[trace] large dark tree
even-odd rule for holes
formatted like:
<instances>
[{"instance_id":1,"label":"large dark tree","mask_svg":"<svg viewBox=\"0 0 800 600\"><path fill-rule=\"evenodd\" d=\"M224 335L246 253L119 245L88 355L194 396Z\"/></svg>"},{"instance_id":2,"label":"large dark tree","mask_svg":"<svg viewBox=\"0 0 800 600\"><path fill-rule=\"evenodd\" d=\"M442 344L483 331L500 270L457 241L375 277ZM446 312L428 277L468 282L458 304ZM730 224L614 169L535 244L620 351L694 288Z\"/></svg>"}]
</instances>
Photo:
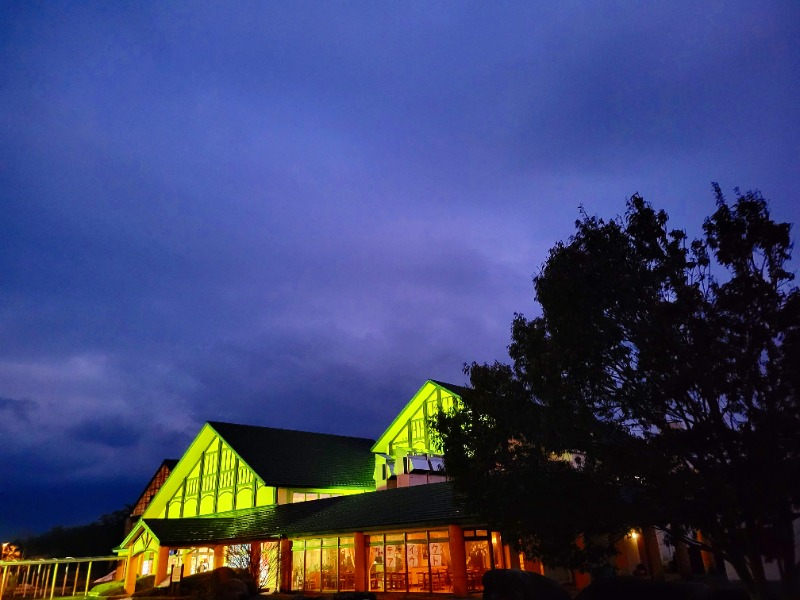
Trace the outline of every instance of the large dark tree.
<instances>
[{"instance_id":1,"label":"large dark tree","mask_svg":"<svg viewBox=\"0 0 800 600\"><path fill-rule=\"evenodd\" d=\"M459 411L438 419L448 472L476 506L527 553L548 563L586 568L601 561L615 540L637 525L667 528L672 536L697 544L690 531L701 531L707 548L724 556L736 570L753 598L764 597L766 586L761 556L778 563L788 598L798 570L793 529L800 501L800 296L786 267L791 252L790 224L775 222L759 192L737 193L736 201L730 206L715 183L716 211L704 221L702 239L690 240L683 230L669 230L667 216L636 195L629 200L625 215L608 221L581 213L573 237L554 246L533 283L541 317L514 316L509 364L473 364L466 367L472 387Z\"/></svg>"}]
</instances>

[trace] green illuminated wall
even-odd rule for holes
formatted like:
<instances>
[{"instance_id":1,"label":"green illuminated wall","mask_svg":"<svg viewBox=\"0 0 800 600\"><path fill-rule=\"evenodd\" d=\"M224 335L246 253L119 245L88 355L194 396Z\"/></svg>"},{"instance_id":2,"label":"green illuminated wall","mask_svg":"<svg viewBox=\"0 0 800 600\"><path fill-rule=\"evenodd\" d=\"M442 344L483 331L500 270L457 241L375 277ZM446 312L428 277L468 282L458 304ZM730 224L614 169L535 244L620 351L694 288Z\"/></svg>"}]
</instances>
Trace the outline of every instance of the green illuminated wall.
<instances>
[{"instance_id":1,"label":"green illuminated wall","mask_svg":"<svg viewBox=\"0 0 800 600\"><path fill-rule=\"evenodd\" d=\"M174 518L209 515L238 509L275 504L275 489L264 484L221 438L216 437L205 449L196 461L182 483L169 500L165 517Z\"/></svg>"},{"instance_id":2,"label":"green illuminated wall","mask_svg":"<svg viewBox=\"0 0 800 600\"><path fill-rule=\"evenodd\" d=\"M460 401L460 397L441 385L429 380L422 387L414 396L378 440L372 449L376 456L375 478L380 488L380 482L386 479L387 470L386 465L393 461L395 469L400 468L404 457L411 455L441 455L441 450L437 445L429 424L429 419L439 412L451 410Z\"/></svg>"},{"instance_id":3,"label":"green illuminated wall","mask_svg":"<svg viewBox=\"0 0 800 600\"><path fill-rule=\"evenodd\" d=\"M266 485L221 437L207 424L194 440L144 514L144 518L177 518L210 515L235 510L275 504L277 500L276 488Z\"/></svg>"}]
</instances>

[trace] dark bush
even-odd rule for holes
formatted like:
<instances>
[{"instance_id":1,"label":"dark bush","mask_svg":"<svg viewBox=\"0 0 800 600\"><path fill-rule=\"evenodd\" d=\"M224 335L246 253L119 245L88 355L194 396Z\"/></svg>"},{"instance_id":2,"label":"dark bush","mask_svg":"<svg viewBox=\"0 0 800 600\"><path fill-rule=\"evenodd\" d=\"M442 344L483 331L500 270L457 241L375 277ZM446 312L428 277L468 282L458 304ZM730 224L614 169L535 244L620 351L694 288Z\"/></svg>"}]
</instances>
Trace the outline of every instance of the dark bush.
<instances>
[{"instance_id":1,"label":"dark bush","mask_svg":"<svg viewBox=\"0 0 800 600\"><path fill-rule=\"evenodd\" d=\"M607 579L595 581L588 586L576 596L576 600L712 600L712 590L707 586L701 584L682 582L660 582L644 579L629 577L615 577Z\"/></svg>"},{"instance_id":2,"label":"dark bush","mask_svg":"<svg viewBox=\"0 0 800 600\"><path fill-rule=\"evenodd\" d=\"M484 600L570 600L570 596L559 583L540 574L516 570L492 569L483 574L483 583L484 589L483 596Z\"/></svg>"},{"instance_id":3,"label":"dark bush","mask_svg":"<svg viewBox=\"0 0 800 600\"><path fill-rule=\"evenodd\" d=\"M372 592L354 592L338 592L333 595L333 600L376 600L376 595Z\"/></svg>"},{"instance_id":4,"label":"dark bush","mask_svg":"<svg viewBox=\"0 0 800 600\"><path fill-rule=\"evenodd\" d=\"M237 570L229 567L221 567L211 571L184 577L180 584L180 594L184 596L190 596L195 600L245 600L258 594L257 586L251 575L244 569Z\"/></svg>"}]
</instances>

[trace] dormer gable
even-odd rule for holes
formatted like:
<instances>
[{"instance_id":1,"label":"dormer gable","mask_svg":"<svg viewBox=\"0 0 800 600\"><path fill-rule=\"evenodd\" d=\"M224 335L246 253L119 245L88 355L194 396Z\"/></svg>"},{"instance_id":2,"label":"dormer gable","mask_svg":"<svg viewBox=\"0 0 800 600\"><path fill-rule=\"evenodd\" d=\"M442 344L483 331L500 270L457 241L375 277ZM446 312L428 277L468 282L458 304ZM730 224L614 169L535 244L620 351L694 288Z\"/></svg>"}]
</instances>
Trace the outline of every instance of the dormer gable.
<instances>
[{"instance_id":1,"label":"dormer gable","mask_svg":"<svg viewBox=\"0 0 800 600\"><path fill-rule=\"evenodd\" d=\"M401 411L372 447L372 451L375 456L375 477L378 488L386 487L388 481L401 474L443 473L443 464L441 458L441 449L437 445L430 427L430 419L439 412L452 410L461 400L462 393L469 393L466 388L433 380L427 380Z\"/></svg>"},{"instance_id":2,"label":"dormer gable","mask_svg":"<svg viewBox=\"0 0 800 600\"><path fill-rule=\"evenodd\" d=\"M215 429L211 423L206 423L192 442L144 513L144 518L175 518L205 516L238 509L275 504L275 489L267 484L238 453Z\"/></svg>"}]
</instances>

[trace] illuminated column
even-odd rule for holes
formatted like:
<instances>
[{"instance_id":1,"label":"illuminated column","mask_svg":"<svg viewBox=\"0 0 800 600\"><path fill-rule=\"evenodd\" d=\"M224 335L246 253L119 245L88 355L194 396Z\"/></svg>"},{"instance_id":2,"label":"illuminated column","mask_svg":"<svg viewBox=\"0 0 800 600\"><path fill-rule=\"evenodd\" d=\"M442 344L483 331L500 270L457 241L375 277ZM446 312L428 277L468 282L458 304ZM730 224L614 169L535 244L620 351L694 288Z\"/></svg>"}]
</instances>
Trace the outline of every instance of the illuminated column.
<instances>
[{"instance_id":1,"label":"illuminated column","mask_svg":"<svg viewBox=\"0 0 800 600\"><path fill-rule=\"evenodd\" d=\"M647 566L649 575L655 580L664 580L664 575L657 536L654 528L650 526L642 528L642 534L638 537L640 555L643 564Z\"/></svg>"},{"instance_id":2,"label":"illuminated column","mask_svg":"<svg viewBox=\"0 0 800 600\"><path fill-rule=\"evenodd\" d=\"M510 545L504 543L504 548L506 564L508 569L517 570L521 570L520 560L518 551L514 551Z\"/></svg>"},{"instance_id":3,"label":"illuminated column","mask_svg":"<svg viewBox=\"0 0 800 600\"><path fill-rule=\"evenodd\" d=\"M250 545L250 573L255 581L257 587L260 587L261 554L261 542L252 542ZM215 558L216 560L216 553Z\"/></svg>"},{"instance_id":4,"label":"illuminated column","mask_svg":"<svg viewBox=\"0 0 800 600\"><path fill-rule=\"evenodd\" d=\"M292 541L284 538L280 540L280 592L287 593L291 591L292 571Z\"/></svg>"},{"instance_id":5,"label":"illuminated column","mask_svg":"<svg viewBox=\"0 0 800 600\"><path fill-rule=\"evenodd\" d=\"M615 570L615 574L622 574L629 575L632 571L631 567L629 563L627 549L632 540L627 536L615 542L614 547L616 553L612 559L612 563Z\"/></svg>"},{"instance_id":6,"label":"illuminated column","mask_svg":"<svg viewBox=\"0 0 800 600\"><path fill-rule=\"evenodd\" d=\"M114 580L117 581L122 581L124 578L125 569L127 564L127 559L118 561L115 571Z\"/></svg>"},{"instance_id":7,"label":"illuminated column","mask_svg":"<svg viewBox=\"0 0 800 600\"><path fill-rule=\"evenodd\" d=\"M354 573L355 579L355 592L363 592L367 591L367 550L365 536L361 531L354 534L354 557L355 569Z\"/></svg>"},{"instance_id":8,"label":"illuminated column","mask_svg":"<svg viewBox=\"0 0 800 600\"><path fill-rule=\"evenodd\" d=\"M675 550L676 565L679 574L686 579L691 578L692 574L689 553L687 544L684 541L675 539L673 542Z\"/></svg>"},{"instance_id":9,"label":"illuminated column","mask_svg":"<svg viewBox=\"0 0 800 600\"><path fill-rule=\"evenodd\" d=\"M154 567L155 580L154 585L157 586L165 580L167 576L167 571L169 559L169 548L165 546L160 546L155 556L156 563Z\"/></svg>"},{"instance_id":10,"label":"illuminated column","mask_svg":"<svg viewBox=\"0 0 800 600\"><path fill-rule=\"evenodd\" d=\"M708 574L716 572L716 563L714 555L710 552L706 550L701 550L701 556L703 563L705 572ZM707 544L708 542L707 537L706 539L701 530L696 531L698 542Z\"/></svg>"},{"instance_id":11,"label":"illuminated column","mask_svg":"<svg viewBox=\"0 0 800 600\"><path fill-rule=\"evenodd\" d=\"M191 548L185 548L180 550L180 569L179 576L181 581L184 576L188 576L192 574L191 571Z\"/></svg>"},{"instance_id":12,"label":"illuminated column","mask_svg":"<svg viewBox=\"0 0 800 600\"><path fill-rule=\"evenodd\" d=\"M7 578L8 569L9 569L8 565L3 565L2 577L0 580L0 600L2 600L5 589Z\"/></svg>"},{"instance_id":13,"label":"illuminated column","mask_svg":"<svg viewBox=\"0 0 800 600\"><path fill-rule=\"evenodd\" d=\"M528 560L527 557L524 561L524 571L536 573L544 576L544 568L541 562L537 560Z\"/></svg>"},{"instance_id":14,"label":"illuminated column","mask_svg":"<svg viewBox=\"0 0 800 600\"><path fill-rule=\"evenodd\" d=\"M140 559L142 555L132 555L133 550L129 549L130 553L127 560L124 582L124 591L130 596L135 592L136 578L137 578Z\"/></svg>"},{"instance_id":15,"label":"illuminated column","mask_svg":"<svg viewBox=\"0 0 800 600\"><path fill-rule=\"evenodd\" d=\"M225 560L225 545L217 545L213 547L214 556L213 561L213 568L216 569L224 566Z\"/></svg>"},{"instance_id":16,"label":"illuminated column","mask_svg":"<svg viewBox=\"0 0 800 600\"><path fill-rule=\"evenodd\" d=\"M451 554L453 595L458 596L467 596L467 581L466 554L463 530L458 525L449 525L448 530L450 549Z\"/></svg>"},{"instance_id":17,"label":"illuminated column","mask_svg":"<svg viewBox=\"0 0 800 600\"><path fill-rule=\"evenodd\" d=\"M580 591L591 583L591 576L587 573L578 570L574 570L573 573L574 582L576 589ZM576 542L578 547L583 549L586 544L582 535L577 538Z\"/></svg>"}]
</instances>

